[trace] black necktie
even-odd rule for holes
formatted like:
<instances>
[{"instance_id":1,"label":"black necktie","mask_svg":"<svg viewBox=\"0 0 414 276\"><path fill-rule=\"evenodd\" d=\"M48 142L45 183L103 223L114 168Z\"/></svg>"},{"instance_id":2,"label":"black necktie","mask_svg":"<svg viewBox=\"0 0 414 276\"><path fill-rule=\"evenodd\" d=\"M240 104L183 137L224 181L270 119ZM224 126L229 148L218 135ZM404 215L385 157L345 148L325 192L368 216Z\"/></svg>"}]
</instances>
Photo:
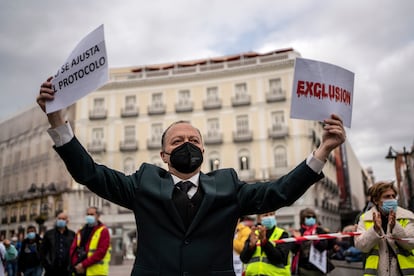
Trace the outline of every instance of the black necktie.
<instances>
[{"instance_id":1,"label":"black necktie","mask_svg":"<svg viewBox=\"0 0 414 276\"><path fill-rule=\"evenodd\" d=\"M189 190L194 184L190 181L181 181L176 184L176 185L183 193L187 194Z\"/></svg>"}]
</instances>

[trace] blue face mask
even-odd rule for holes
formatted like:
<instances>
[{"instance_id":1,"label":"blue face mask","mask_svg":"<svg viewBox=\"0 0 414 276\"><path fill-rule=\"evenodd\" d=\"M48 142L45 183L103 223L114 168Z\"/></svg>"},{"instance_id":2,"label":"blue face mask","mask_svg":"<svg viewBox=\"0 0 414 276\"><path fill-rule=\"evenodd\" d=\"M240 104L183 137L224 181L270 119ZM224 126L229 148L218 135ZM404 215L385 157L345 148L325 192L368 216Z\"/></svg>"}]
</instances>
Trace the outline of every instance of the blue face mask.
<instances>
[{"instance_id":1,"label":"blue face mask","mask_svg":"<svg viewBox=\"0 0 414 276\"><path fill-rule=\"evenodd\" d=\"M391 199L387 200L384 200L381 208L385 214L389 214L389 213L391 209L395 212L396 212L398 204L397 200L395 199Z\"/></svg>"},{"instance_id":2,"label":"blue face mask","mask_svg":"<svg viewBox=\"0 0 414 276\"><path fill-rule=\"evenodd\" d=\"M27 233L27 238L31 240L35 239L36 235L36 233L34 232L31 232Z\"/></svg>"},{"instance_id":3,"label":"blue face mask","mask_svg":"<svg viewBox=\"0 0 414 276\"><path fill-rule=\"evenodd\" d=\"M56 225L58 228L62 228L66 227L66 221L61 219L59 219L56 221Z\"/></svg>"},{"instance_id":4,"label":"blue face mask","mask_svg":"<svg viewBox=\"0 0 414 276\"><path fill-rule=\"evenodd\" d=\"M90 215L87 215L86 218L86 223L89 225L94 225L96 221L94 216Z\"/></svg>"},{"instance_id":5,"label":"blue face mask","mask_svg":"<svg viewBox=\"0 0 414 276\"><path fill-rule=\"evenodd\" d=\"M309 217L305 218L305 222L304 220L305 225L310 226L312 226L316 224L316 218L312 217Z\"/></svg>"},{"instance_id":6,"label":"blue face mask","mask_svg":"<svg viewBox=\"0 0 414 276\"><path fill-rule=\"evenodd\" d=\"M277 222L275 217L273 216L266 216L262 218L261 219L261 224L267 228L268 229L270 229L276 226Z\"/></svg>"}]
</instances>

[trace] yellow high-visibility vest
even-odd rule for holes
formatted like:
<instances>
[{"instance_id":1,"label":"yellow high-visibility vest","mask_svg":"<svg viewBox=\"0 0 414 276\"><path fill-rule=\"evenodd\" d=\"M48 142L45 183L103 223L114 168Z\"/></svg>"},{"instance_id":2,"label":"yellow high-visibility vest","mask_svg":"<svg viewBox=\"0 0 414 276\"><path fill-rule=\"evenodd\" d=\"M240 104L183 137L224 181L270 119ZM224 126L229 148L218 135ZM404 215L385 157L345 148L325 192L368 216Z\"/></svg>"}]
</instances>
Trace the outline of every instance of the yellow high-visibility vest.
<instances>
[{"instance_id":1,"label":"yellow high-visibility vest","mask_svg":"<svg viewBox=\"0 0 414 276\"><path fill-rule=\"evenodd\" d=\"M109 273L109 264L111 257L111 245L110 245L103 259L96 263L86 268L86 276L103 275L108 275ZM94 232L91 238L89 245L89 249L87 253L87 257L89 257L93 255L97 248L101 235L102 232L105 227L102 225ZM80 230L77 235L77 241L79 247L80 245L81 235Z\"/></svg>"},{"instance_id":2,"label":"yellow high-visibility vest","mask_svg":"<svg viewBox=\"0 0 414 276\"><path fill-rule=\"evenodd\" d=\"M256 249L252 257L246 267L245 276L260 275L284 275L289 276L291 275L290 270L290 259L288 255L288 263L286 266L278 267L270 263L265 253L261 248L260 243L256 244ZM283 229L276 227L275 228L271 236L269 237L268 242L271 242L275 246L277 246L274 241L279 239L282 235L284 231Z\"/></svg>"},{"instance_id":3,"label":"yellow high-visibility vest","mask_svg":"<svg viewBox=\"0 0 414 276\"><path fill-rule=\"evenodd\" d=\"M397 260L400 268L403 275L414 275L414 257L413 252L402 252L399 247L396 247L395 250L397 254ZM379 262L379 248L377 244L369 253L365 263L364 276L368 276L377 275ZM410 220L407 219L397 219L397 221L404 229ZM374 226L374 221L364 221L365 228L367 230ZM363 218L365 214L360 217Z\"/></svg>"}]
</instances>

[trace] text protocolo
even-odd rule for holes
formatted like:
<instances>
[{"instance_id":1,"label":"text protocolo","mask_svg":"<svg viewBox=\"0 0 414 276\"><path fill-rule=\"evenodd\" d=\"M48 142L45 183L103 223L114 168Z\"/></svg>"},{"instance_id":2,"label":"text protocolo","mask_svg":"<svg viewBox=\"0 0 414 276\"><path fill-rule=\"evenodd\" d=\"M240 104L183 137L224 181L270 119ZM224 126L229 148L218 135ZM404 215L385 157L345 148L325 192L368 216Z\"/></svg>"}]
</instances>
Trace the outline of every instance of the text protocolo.
<instances>
[{"instance_id":1,"label":"text protocolo","mask_svg":"<svg viewBox=\"0 0 414 276\"><path fill-rule=\"evenodd\" d=\"M104 35L104 26L101 25L85 37L76 47L69 56L63 65L59 69L52 80L52 86L55 91L55 100L46 103L46 112L49 113L62 109L72 104L82 97L104 85L108 80L108 65L105 42Z\"/></svg>"}]
</instances>

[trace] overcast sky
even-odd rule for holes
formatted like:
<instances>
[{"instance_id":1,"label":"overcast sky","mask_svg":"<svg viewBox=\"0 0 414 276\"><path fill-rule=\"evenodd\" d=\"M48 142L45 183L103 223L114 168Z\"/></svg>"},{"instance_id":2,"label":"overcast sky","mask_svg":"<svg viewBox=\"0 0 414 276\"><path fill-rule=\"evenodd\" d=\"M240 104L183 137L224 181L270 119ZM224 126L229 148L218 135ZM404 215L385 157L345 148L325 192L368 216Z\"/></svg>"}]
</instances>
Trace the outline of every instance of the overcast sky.
<instances>
[{"instance_id":1,"label":"overcast sky","mask_svg":"<svg viewBox=\"0 0 414 276\"><path fill-rule=\"evenodd\" d=\"M135 66L213 57L252 51L263 53L278 49L292 47L304 57L335 64L354 72L355 76L352 128L347 130L349 140L363 167L372 167L377 180L389 180L395 178L393 162L385 159L389 145L402 152L403 146L410 148L414 140L414 15L414 1L408 0L391 1L379 0L316 1L240 0L184 0L120 1L90 0L86 1L44 0L33 1L13 0L0 0L0 122L33 105L40 85L48 76L54 73L81 39L100 24L104 24L109 67Z\"/></svg>"}]
</instances>

